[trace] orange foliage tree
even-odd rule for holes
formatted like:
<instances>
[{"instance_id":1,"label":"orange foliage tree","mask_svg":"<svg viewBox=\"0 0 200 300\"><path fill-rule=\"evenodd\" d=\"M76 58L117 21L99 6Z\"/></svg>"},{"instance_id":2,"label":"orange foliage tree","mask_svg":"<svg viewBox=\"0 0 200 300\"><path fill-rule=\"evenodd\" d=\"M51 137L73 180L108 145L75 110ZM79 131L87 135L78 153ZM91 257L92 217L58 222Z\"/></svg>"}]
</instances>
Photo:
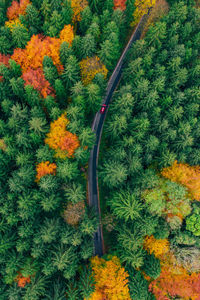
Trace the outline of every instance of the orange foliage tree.
<instances>
[{"instance_id":1,"label":"orange foliage tree","mask_svg":"<svg viewBox=\"0 0 200 300\"><path fill-rule=\"evenodd\" d=\"M19 48L15 49L13 54L11 58L17 62L21 66L23 75L21 76L25 81L26 85L29 84L31 85L40 92L41 96L45 97L49 95L55 96L54 92L49 83L45 78L42 70L43 68L43 60L45 55L51 57L53 62L57 68L58 72L61 73L63 69L60 59L59 50L60 52L60 45L65 41L71 46L73 39L74 39L73 26L69 25L65 25L63 29L60 33L60 38L49 37L45 37L40 34L32 36L30 41L26 45L25 49L21 49Z\"/></svg>"},{"instance_id":2,"label":"orange foliage tree","mask_svg":"<svg viewBox=\"0 0 200 300\"><path fill-rule=\"evenodd\" d=\"M91 259L91 263L95 281L96 282L95 286L95 290L91 296L90 296L89 300L131 300L128 286L128 274L125 270L121 265L119 259L115 256L110 257L109 256L110 260L106 260L102 258L96 256Z\"/></svg>"},{"instance_id":3,"label":"orange foliage tree","mask_svg":"<svg viewBox=\"0 0 200 300\"><path fill-rule=\"evenodd\" d=\"M77 23L76 22L81 20L81 13L84 9L87 5L88 7L88 1L86 0L71 0L71 5L73 12L73 23Z\"/></svg>"},{"instance_id":4,"label":"orange foliage tree","mask_svg":"<svg viewBox=\"0 0 200 300\"><path fill-rule=\"evenodd\" d=\"M21 49L19 48L15 49L13 54L11 58L20 64L23 72L27 71L31 67L32 69L36 69L41 68L42 70L44 56L48 56L52 58L53 61L59 72L63 71L63 67L60 61L59 51L61 43L65 41L71 46L74 36L73 31L73 27L70 25L66 25L60 33L60 38L49 37L45 37L41 35L33 35L30 41L26 45L25 49Z\"/></svg>"},{"instance_id":5,"label":"orange foliage tree","mask_svg":"<svg viewBox=\"0 0 200 300\"><path fill-rule=\"evenodd\" d=\"M29 68L26 72L22 74L22 78L24 79L25 83L25 85L31 85L40 92L40 93L45 99L48 95L55 96L53 88L51 87L49 82L46 80L44 75L42 69L32 70L34 69Z\"/></svg>"},{"instance_id":6,"label":"orange foliage tree","mask_svg":"<svg viewBox=\"0 0 200 300\"><path fill-rule=\"evenodd\" d=\"M20 18L15 18L17 19L7 21L6 23L5 21L5 26L9 28L10 28L10 29L12 33L13 29L17 26L20 26L26 28L24 26L19 19Z\"/></svg>"},{"instance_id":7,"label":"orange foliage tree","mask_svg":"<svg viewBox=\"0 0 200 300\"><path fill-rule=\"evenodd\" d=\"M36 181L37 183L40 179L42 177L49 174L55 175L56 173L56 167L57 167L55 163L51 163L48 161L44 162L42 162L37 165L36 168L37 173L36 177Z\"/></svg>"},{"instance_id":8,"label":"orange foliage tree","mask_svg":"<svg viewBox=\"0 0 200 300\"><path fill-rule=\"evenodd\" d=\"M32 3L28 0L20 0L20 2L16 1L13 1L11 5L7 10L7 16L9 20L12 20L18 18L20 14L23 15L25 14L25 12L27 5L31 4Z\"/></svg>"},{"instance_id":9,"label":"orange foliage tree","mask_svg":"<svg viewBox=\"0 0 200 300\"><path fill-rule=\"evenodd\" d=\"M145 250L151 254L153 253L156 256L154 257L159 257L164 254L168 252L169 250L169 241L166 239L157 239L152 235L150 236L146 236L143 246Z\"/></svg>"},{"instance_id":10,"label":"orange foliage tree","mask_svg":"<svg viewBox=\"0 0 200 300\"><path fill-rule=\"evenodd\" d=\"M71 47L72 43L73 39L74 39L73 26L72 27L69 23L69 25L65 25L61 32L60 33L60 40L61 44L63 42L67 42Z\"/></svg>"},{"instance_id":11,"label":"orange foliage tree","mask_svg":"<svg viewBox=\"0 0 200 300\"><path fill-rule=\"evenodd\" d=\"M75 134L73 134L66 130L66 127L69 122L69 121L66 117L66 113L64 113L56 120L50 125L50 131L47 135L47 138L45 139L45 143L49 145L49 147L55 150L56 152L55 157L63 158L63 159L67 157L73 157L74 151L78 148L80 144L78 138Z\"/></svg>"},{"instance_id":12,"label":"orange foliage tree","mask_svg":"<svg viewBox=\"0 0 200 300\"><path fill-rule=\"evenodd\" d=\"M23 277L21 273L19 273L16 278L15 280L18 282L18 286L24 288L26 284L31 282L30 276L26 277Z\"/></svg>"},{"instance_id":13,"label":"orange foliage tree","mask_svg":"<svg viewBox=\"0 0 200 300\"><path fill-rule=\"evenodd\" d=\"M164 168L161 173L162 175L163 176L171 180L171 181L183 184L188 190L192 198L198 201L200 201L200 166L190 166L186 164L178 163L176 160L173 165L170 167Z\"/></svg>"},{"instance_id":14,"label":"orange foliage tree","mask_svg":"<svg viewBox=\"0 0 200 300\"><path fill-rule=\"evenodd\" d=\"M147 280L150 280L149 290L154 294L157 300L168 300L174 297L179 297L186 300L200 300L200 274L195 273L191 273L185 268L182 265L177 259L173 252L169 247L169 243L166 239L162 240L157 240L152 236L150 237L146 237L144 244L144 248L150 253L152 253L160 259L161 269L161 273L159 277L155 280L151 280L151 278L147 278Z\"/></svg>"},{"instance_id":15,"label":"orange foliage tree","mask_svg":"<svg viewBox=\"0 0 200 300\"><path fill-rule=\"evenodd\" d=\"M172 298L170 297L177 297L175 296L181 297L181 299L190 300L188 299L196 300L200 300L200 274L195 273L189 274L186 270L182 269L182 272L179 273L173 272L168 268L163 267L162 270L161 275L155 280L151 282L149 286L149 290L155 295L157 300L167 300Z\"/></svg>"},{"instance_id":16,"label":"orange foliage tree","mask_svg":"<svg viewBox=\"0 0 200 300\"><path fill-rule=\"evenodd\" d=\"M118 9L125 10L126 8L126 0L114 0L114 9Z\"/></svg>"},{"instance_id":17,"label":"orange foliage tree","mask_svg":"<svg viewBox=\"0 0 200 300\"><path fill-rule=\"evenodd\" d=\"M100 58L96 56L93 57L84 59L80 62L81 75L82 79L82 80L85 85L89 84L94 78L97 73L102 73L104 76L106 78L108 71L103 63L101 63Z\"/></svg>"}]
</instances>

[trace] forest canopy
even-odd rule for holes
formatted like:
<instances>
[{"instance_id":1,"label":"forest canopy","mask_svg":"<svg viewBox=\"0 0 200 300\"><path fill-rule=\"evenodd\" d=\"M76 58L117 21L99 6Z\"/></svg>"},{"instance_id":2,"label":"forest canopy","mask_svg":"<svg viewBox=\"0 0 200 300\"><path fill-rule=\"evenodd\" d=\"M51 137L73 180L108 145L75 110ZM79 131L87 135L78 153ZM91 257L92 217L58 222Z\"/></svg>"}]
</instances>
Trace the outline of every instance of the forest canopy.
<instances>
[{"instance_id":1,"label":"forest canopy","mask_svg":"<svg viewBox=\"0 0 200 300\"><path fill-rule=\"evenodd\" d=\"M199 106L200 100L199 81L200 14L198 1L132 0L2 0L0 6L0 232L0 300L77 300L130 300L157 300L175 299L198 300L200 296L200 189ZM142 38L134 42L127 56L120 81L113 95L105 123L100 151L98 173L102 223L93 208L88 205L88 162L96 137L91 128L95 114L99 111L106 92L107 83L132 33L143 15L150 14L144 25ZM103 257L95 256L94 236L99 225L103 225L103 233L106 252Z\"/></svg>"}]
</instances>

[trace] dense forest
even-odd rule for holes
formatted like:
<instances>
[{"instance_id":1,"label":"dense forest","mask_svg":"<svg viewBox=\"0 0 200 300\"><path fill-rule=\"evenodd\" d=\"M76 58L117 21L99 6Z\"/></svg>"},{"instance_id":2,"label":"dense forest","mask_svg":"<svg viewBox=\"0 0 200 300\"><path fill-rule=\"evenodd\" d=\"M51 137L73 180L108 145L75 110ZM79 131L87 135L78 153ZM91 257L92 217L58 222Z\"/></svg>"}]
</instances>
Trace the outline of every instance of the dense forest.
<instances>
[{"instance_id":1,"label":"dense forest","mask_svg":"<svg viewBox=\"0 0 200 300\"><path fill-rule=\"evenodd\" d=\"M78 299L89 300L161 300L174 299L200 300L200 151L199 145L200 131L199 113L200 109L200 64L199 60L200 40L200 13L198 1L132 0L2 0L0 4L0 247L0 300L74 300ZM98 173L101 207L101 215L106 253L103 257L94 256L94 235L97 229L99 220L94 210L88 206L87 175L89 155L95 141L95 135L90 127L105 95L107 83L130 36L143 15L152 8L141 39L134 43L129 52L122 76L109 108L103 132Z\"/></svg>"}]
</instances>

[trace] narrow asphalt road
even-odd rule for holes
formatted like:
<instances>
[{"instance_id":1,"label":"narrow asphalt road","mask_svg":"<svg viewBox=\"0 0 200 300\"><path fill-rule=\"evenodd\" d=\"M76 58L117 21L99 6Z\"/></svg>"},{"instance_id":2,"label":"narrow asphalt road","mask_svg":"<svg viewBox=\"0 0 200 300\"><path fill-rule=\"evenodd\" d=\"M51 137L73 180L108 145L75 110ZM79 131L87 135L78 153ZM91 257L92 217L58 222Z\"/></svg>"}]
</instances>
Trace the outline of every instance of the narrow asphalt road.
<instances>
[{"instance_id":1,"label":"narrow asphalt road","mask_svg":"<svg viewBox=\"0 0 200 300\"><path fill-rule=\"evenodd\" d=\"M102 227L101 222L101 215L99 198L98 181L98 176L97 172L98 162L99 150L101 139L102 132L104 123L108 109L106 107L106 111L103 115L98 111L95 116L94 121L93 119L92 129L96 136L96 140L95 144L92 149L90 154L88 170L88 196L89 206L94 207L95 210L99 218L99 224L97 231L94 235L94 255L102 256L104 253L104 244ZM128 51L136 40L140 39L143 27L148 17L149 13L144 15L143 16L138 25L131 36L129 41L122 54L109 80L106 91L106 94L103 100L102 105L104 104L109 105L113 94L120 80L121 75L123 67Z\"/></svg>"}]
</instances>

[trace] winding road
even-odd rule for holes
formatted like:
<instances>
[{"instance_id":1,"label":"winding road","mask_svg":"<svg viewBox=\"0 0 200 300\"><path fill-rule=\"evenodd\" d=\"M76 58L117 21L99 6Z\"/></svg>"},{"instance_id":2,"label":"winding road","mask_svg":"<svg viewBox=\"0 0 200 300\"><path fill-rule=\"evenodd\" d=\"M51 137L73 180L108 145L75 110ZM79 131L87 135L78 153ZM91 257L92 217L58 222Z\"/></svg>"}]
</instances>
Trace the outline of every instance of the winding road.
<instances>
[{"instance_id":1,"label":"winding road","mask_svg":"<svg viewBox=\"0 0 200 300\"><path fill-rule=\"evenodd\" d=\"M104 122L107 114L108 108L107 106L106 111L103 115L98 111L95 116L92 125L92 129L96 136L95 144L92 149L90 155L88 169L88 198L89 206L94 208L99 218L99 224L97 231L94 235L94 255L102 256L105 253L104 246L103 234L101 222L101 216L99 196L98 183L98 176L97 172L98 162L99 150ZM128 51L136 40L140 39L143 27L147 20L150 10L147 14L143 15L138 24L136 28L130 38L128 43L123 52L109 80L107 87L105 96L103 100L102 105L104 104L109 105L113 94L119 82L121 77L122 71Z\"/></svg>"}]
</instances>

